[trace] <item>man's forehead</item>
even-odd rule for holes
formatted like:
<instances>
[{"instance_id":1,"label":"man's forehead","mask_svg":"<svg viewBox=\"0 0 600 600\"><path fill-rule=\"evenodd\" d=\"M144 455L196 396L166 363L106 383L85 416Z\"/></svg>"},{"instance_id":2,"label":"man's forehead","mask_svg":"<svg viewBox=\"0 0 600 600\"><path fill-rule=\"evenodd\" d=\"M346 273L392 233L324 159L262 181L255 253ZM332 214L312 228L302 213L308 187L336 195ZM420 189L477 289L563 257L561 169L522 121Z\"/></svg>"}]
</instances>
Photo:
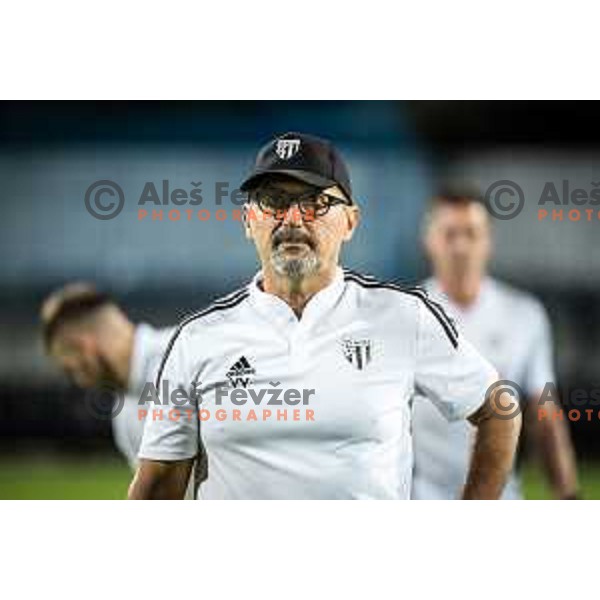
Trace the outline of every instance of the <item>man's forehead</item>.
<instances>
[{"instance_id":1,"label":"man's forehead","mask_svg":"<svg viewBox=\"0 0 600 600\"><path fill-rule=\"evenodd\" d=\"M485 207L478 203L474 202L466 202L458 204L441 204L435 207L432 212L433 220L438 222L438 224L444 224L449 225L453 224L476 225L487 225L489 221L489 216Z\"/></svg>"},{"instance_id":2,"label":"man's forehead","mask_svg":"<svg viewBox=\"0 0 600 600\"><path fill-rule=\"evenodd\" d=\"M73 347L77 346L78 342L86 335L86 330L80 325L72 323L63 323L56 331L52 338L49 349L52 354L57 353L69 352Z\"/></svg>"}]
</instances>

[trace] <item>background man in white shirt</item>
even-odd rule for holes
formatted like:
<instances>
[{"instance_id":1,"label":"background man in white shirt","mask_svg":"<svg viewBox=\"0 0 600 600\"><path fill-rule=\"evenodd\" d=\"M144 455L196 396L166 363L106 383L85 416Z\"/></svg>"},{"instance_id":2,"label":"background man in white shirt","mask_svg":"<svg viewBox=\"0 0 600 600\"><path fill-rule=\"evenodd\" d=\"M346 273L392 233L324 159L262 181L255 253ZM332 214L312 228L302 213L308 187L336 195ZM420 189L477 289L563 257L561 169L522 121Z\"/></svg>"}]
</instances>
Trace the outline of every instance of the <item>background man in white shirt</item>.
<instances>
[{"instance_id":1,"label":"background man in white shirt","mask_svg":"<svg viewBox=\"0 0 600 600\"><path fill-rule=\"evenodd\" d=\"M254 171L241 187L249 194L245 217L245 235L254 242L262 269L250 284L182 322L169 344L156 380L160 390L165 383L179 394L187 392L187 407L172 393L160 398L164 412L147 420L140 455L140 465L130 489L130 499L182 498L198 450L205 449L209 468L199 494L204 498L374 498L409 499L412 471L411 402L417 388L430 398L449 419L468 419L476 425L478 433L463 494L465 498L498 498L512 465L521 419L495 419L484 395L497 376L494 369L458 334L441 309L419 291L386 284L339 268L341 246L351 239L360 219L346 166L339 152L329 142L305 134L289 133L270 141L258 154ZM267 393L273 401L277 391L294 403L267 404ZM291 410L289 418L279 418L284 410Z\"/></svg>"},{"instance_id":2,"label":"background man in white shirt","mask_svg":"<svg viewBox=\"0 0 600 600\"><path fill-rule=\"evenodd\" d=\"M426 215L423 234L425 248L433 269L433 277L425 282L424 288L449 311L461 332L497 369L500 379L513 381L522 389L526 397L519 400L533 409L525 412L526 438L532 441L541 457L556 498L576 498L577 488L574 453L566 422L551 415L559 408L553 401L543 403L548 418L538 419L537 402L546 385L555 381L550 325L543 305L531 295L511 287L486 275L491 251L492 237L490 218L482 201L472 192L447 191L434 198ZM464 422L448 423L427 399L417 395L414 404L413 434L415 458L415 467L412 496L416 499L450 499L460 497L462 482L468 469L469 454L474 434L473 428ZM513 472L503 494L504 499L522 498L517 474Z\"/></svg>"},{"instance_id":3,"label":"background man in white shirt","mask_svg":"<svg viewBox=\"0 0 600 600\"><path fill-rule=\"evenodd\" d=\"M158 366L173 329L156 329L147 324L133 324L113 299L97 290L93 285L85 283L72 283L56 291L44 301L41 311L41 318L45 345L50 357L77 385L90 390L96 388L112 390L122 395L122 407L116 406L112 426L115 443L131 467L135 469L145 421L138 415L140 396L147 382L153 383Z\"/></svg>"}]
</instances>

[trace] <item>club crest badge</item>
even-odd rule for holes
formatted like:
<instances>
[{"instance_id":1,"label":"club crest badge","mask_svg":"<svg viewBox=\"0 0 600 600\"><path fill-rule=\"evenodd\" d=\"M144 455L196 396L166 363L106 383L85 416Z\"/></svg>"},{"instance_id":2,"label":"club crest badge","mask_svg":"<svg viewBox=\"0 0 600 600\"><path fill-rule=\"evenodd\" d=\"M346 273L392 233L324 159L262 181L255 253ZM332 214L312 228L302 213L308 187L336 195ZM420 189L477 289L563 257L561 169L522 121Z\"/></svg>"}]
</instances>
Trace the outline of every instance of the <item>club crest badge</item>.
<instances>
[{"instance_id":1,"label":"club crest badge","mask_svg":"<svg viewBox=\"0 0 600 600\"><path fill-rule=\"evenodd\" d=\"M372 356L372 345L370 340L366 339L361 339L357 340L353 339L342 340L342 348L344 356L347 360L359 370L363 370L371 362Z\"/></svg>"}]
</instances>

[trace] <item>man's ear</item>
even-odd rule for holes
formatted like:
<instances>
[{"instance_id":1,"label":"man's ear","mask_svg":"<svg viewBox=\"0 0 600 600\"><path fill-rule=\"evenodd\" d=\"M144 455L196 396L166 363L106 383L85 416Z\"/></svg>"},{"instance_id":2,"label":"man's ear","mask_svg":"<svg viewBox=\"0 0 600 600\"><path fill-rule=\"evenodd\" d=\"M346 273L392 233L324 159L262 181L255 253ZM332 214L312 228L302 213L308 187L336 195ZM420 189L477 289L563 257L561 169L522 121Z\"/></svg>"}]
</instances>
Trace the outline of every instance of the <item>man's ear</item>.
<instances>
[{"instance_id":1,"label":"man's ear","mask_svg":"<svg viewBox=\"0 0 600 600\"><path fill-rule=\"evenodd\" d=\"M431 260L432 252L431 254L432 236L432 228L431 224L427 218L421 223L420 236L420 243L424 254L427 259Z\"/></svg>"},{"instance_id":2,"label":"man's ear","mask_svg":"<svg viewBox=\"0 0 600 600\"><path fill-rule=\"evenodd\" d=\"M359 207L355 205L346 207L345 211L347 222L347 230L344 236L344 241L348 241L352 239L354 233L360 222L361 215Z\"/></svg>"},{"instance_id":3,"label":"man's ear","mask_svg":"<svg viewBox=\"0 0 600 600\"><path fill-rule=\"evenodd\" d=\"M250 211L252 211L251 205L247 203L242 206L242 220L243 224L244 232L246 239L251 240L253 239L253 237L250 225Z\"/></svg>"}]
</instances>

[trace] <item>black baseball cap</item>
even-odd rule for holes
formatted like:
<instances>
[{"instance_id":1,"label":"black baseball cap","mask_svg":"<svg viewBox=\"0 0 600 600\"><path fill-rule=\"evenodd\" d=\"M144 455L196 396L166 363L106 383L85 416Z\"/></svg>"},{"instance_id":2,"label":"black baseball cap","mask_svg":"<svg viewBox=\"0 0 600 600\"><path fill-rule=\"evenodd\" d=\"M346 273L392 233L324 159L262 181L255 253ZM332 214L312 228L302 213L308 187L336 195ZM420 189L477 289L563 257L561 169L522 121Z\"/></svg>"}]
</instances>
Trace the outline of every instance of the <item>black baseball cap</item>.
<instances>
[{"instance_id":1,"label":"black baseball cap","mask_svg":"<svg viewBox=\"0 0 600 600\"><path fill-rule=\"evenodd\" d=\"M241 186L241 191L247 191L256 187L262 178L269 175L285 175L322 189L336 185L342 190L349 200L353 203L351 184L347 167L339 151L328 141L311 135L294 132L289 132L274 139L267 144L258 152L253 171L244 181Z\"/></svg>"}]
</instances>

